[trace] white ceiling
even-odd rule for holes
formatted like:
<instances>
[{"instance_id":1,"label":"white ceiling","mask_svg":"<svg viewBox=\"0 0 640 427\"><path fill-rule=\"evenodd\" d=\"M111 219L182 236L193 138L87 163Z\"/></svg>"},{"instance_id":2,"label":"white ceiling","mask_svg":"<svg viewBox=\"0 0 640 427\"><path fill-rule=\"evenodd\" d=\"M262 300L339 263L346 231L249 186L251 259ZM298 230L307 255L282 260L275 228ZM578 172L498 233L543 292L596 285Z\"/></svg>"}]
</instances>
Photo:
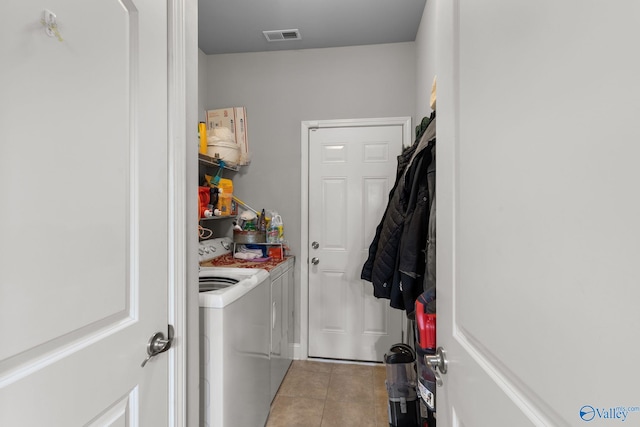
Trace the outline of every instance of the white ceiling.
<instances>
[{"instance_id":1,"label":"white ceiling","mask_svg":"<svg viewBox=\"0 0 640 427\"><path fill-rule=\"evenodd\" d=\"M206 54L232 53L334 47L414 41L419 26L426 0L199 0L199 47ZM303 40L290 40L278 42L268 42L261 31L299 29Z\"/></svg>"}]
</instances>

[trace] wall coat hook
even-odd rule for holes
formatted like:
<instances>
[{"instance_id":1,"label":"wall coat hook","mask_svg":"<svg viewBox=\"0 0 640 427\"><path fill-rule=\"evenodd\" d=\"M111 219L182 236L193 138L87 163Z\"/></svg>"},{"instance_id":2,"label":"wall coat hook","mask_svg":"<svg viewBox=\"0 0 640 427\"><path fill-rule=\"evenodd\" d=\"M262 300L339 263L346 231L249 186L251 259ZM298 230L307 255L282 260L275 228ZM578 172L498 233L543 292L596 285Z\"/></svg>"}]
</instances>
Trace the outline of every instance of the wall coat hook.
<instances>
[{"instance_id":1,"label":"wall coat hook","mask_svg":"<svg viewBox=\"0 0 640 427\"><path fill-rule=\"evenodd\" d=\"M63 39L59 32L57 24L56 15L52 12L48 10L43 10L43 17L40 22L45 28L46 34L50 37L56 37L60 43Z\"/></svg>"}]
</instances>

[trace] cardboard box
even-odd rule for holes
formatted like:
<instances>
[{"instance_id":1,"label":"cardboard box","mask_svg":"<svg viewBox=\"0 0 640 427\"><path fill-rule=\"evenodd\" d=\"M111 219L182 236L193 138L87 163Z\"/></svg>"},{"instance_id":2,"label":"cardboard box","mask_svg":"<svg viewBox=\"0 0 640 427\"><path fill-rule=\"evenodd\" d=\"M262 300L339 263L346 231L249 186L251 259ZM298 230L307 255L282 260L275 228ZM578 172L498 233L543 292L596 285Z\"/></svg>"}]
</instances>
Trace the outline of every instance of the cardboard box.
<instances>
[{"instance_id":1,"label":"cardboard box","mask_svg":"<svg viewBox=\"0 0 640 427\"><path fill-rule=\"evenodd\" d=\"M225 127L229 128L235 139L235 143L240 147L240 165L247 165L250 161L250 157L248 143L247 120L245 107L231 107L206 111L206 118L207 130L210 131L217 127Z\"/></svg>"},{"instance_id":2,"label":"cardboard box","mask_svg":"<svg viewBox=\"0 0 640 427\"><path fill-rule=\"evenodd\" d=\"M245 165L250 162L250 158L248 142L248 135L247 122L246 111L245 107L234 107L234 109L236 120L236 128L235 132L236 138L236 142L240 147L241 155L241 159L240 164Z\"/></svg>"}]
</instances>

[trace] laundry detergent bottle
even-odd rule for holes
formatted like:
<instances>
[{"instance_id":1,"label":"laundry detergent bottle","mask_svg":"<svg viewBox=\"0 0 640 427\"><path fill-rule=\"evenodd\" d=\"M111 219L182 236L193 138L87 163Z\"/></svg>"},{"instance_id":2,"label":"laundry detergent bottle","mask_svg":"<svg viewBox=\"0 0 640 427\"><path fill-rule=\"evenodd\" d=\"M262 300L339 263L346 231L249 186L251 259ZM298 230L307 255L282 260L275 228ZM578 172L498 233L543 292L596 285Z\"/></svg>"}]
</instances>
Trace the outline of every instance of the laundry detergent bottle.
<instances>
[{"instance_id":1,"label":"laundry detergent bottle","mask_svg":"<svg viewBox=\"0 0 640 427\"><path fill-rule=\"evenodd\" d=\"M269 243L283 243L284 239L283 226L283 222L281 216L276 212L272 212L270 225L267 238ZM271 236L272 241L269 240L270 236Z\"/></svg>"}]
</instances>

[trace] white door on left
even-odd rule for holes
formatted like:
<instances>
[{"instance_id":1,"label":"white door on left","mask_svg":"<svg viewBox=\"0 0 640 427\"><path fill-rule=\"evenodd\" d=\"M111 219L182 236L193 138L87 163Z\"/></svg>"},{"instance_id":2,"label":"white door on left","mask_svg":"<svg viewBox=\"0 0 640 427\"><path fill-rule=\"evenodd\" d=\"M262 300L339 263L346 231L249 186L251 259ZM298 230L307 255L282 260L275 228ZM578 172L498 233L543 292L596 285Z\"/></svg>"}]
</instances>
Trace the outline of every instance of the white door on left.
<instances>
[{"instance_id":1,"label":"white door on left","mask_svg":"<svg viewBox=\"0 0 640 427\"><path fill-rule=\"evenodd\" d=\"M0 29L0 200L0 338L0 426L167 425L168 383L168 357L164 354L153 359L142 369L148 339L154 332L167 330L168 239L167 60L167 3L151 0L110 0L87 2L56 0L44 3L31 0L14 3L5 11ZM56 17L51 38L41 23L45 5Z\"/></svg>"}]
</instances>

